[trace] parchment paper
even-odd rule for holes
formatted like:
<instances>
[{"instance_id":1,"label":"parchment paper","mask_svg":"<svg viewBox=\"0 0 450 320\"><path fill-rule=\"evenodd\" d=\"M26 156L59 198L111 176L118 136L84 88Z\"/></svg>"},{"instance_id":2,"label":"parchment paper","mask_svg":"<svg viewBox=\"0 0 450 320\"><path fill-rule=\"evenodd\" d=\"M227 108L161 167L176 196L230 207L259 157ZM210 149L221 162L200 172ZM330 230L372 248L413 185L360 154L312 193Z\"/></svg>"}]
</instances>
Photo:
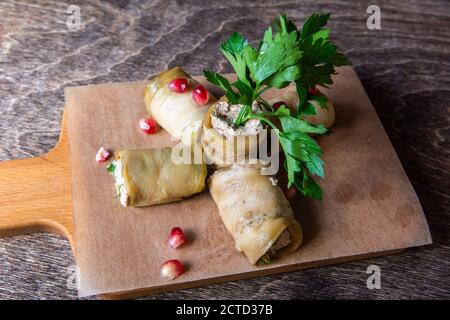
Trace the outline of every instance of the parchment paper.
<instances>
[{"instance_id":1,"label":"parchment paper","mask_svg":"<svg viewBox=\"0 0 450 320\"><path fill-rule=\"evenodd\" d=\"M105 170L105 166L95 163L95 154L100 146L113 149L161 147L175 144L164 131L151 135L143 135L138 126L138 120L146 116L143 101L144 82L124 83L66 88L73 199L76 251L76 260L80 271L79 296L85 296L147 288L151 288L150 292L158 292L314 266L368 256L403 248L431 243L430 233L417 197L359 80L351 68L341 68L330 91L325 91L335 103L337 118L332 134L319 138L324 151L326 179L319 181L324 190L325 199L321 202L298 197L293 204L296 215L303 227L305 235L304 245L294 254L283 258L264 268L250 266L243 255L235 250L233 241L221 221L214 203L207 191L179 203L142 208L123 208L113 196L114 192L113 180ZM159 274L161 263L172 258L177 258L187 265L187 272L173 281L163 280ZM189 243L176 250L170 249L167 244L168 233L173 226L180 226L187 231ZM269 97L278 93L268 92Z\"/></svg>"}]
</instances>

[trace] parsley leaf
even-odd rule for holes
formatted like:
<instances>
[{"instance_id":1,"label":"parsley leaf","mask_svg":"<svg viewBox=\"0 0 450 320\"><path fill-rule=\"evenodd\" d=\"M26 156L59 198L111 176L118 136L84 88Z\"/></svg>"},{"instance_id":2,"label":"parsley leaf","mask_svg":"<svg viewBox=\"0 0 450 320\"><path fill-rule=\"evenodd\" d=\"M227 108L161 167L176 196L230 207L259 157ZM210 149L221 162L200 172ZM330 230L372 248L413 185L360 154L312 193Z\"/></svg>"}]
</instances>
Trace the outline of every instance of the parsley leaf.
<instances>
[{"instance_id":1,"label":"parsley leaf","mask_svg":"<svg viewBox=\"0 0 450 320\"><path fill-rule=\"evenodd\" d=\"M305 106L308 99L308 89L319 85L327 87L333 83L331 76L336 73L335 66L351 65L350 61L345 57L342 53L338 52L337 46L329 40L330 29L322 28L327 24L330 14L312 14L304 24L302 30L298 32L298 36L300 43L300 49L304 52L299 63L302 73L295 82L298 95L299 95L298 116L302 113L311 114L311 106Z\"/></svg>"},{"instance_id":2,"label":"parsley leaf","mask_svg":"<svg viewBox=\"0 0 450 320\"><path fill-rule=\"evenodd\" d=\"M228 99L230 103L235 104L239 103L239 95L233 91L230 82L226 78L219 74L208 70L204 70L203 72L206 79L210 82L218 86L224 90L225 94Z\"/></svg>"},{"instance_id":3,"label":"parsley leaf","mask_svg":"<svg viewBox=\"0 0 450 320\"><path fill-rule=\"evenodd\" d=\"M246 63L244 59L243 54L245 48L249 47L248 42L243 36L238 33L234 32L227 40L226 42L220 45L219 50L224 54L227 59L232 65L237 75L239 80L246 84L250 89L252 85L250 81L247 76L247 68Z\"/></svg>"},{"instance_id":4,"label":"parsley leaf","mask_svg":"<svg viewBox=\"0 0 450 320\"><path fill-rule=\"evenodd\" d=\"M291 32L298 32L298 30L296 26L292 21L288 19L286 15L280 15L279 19L275 20L272 24L273 29L277 31L278 32L284 33Z\"/></svg>"},{"instance_id":5,"label":"parsley leaf","mask_svg":"<svg viewBox=\"0 0 450 320\"><path fill-rule=\"evenodd\" d=\"M264 254L257 262L258 265L261 266L267 265L271 263L271 259L270 255L266 254Z\"/></svg>"},{"instance_id":6,"label":"parsley leaf","mask_svg":"<svg viewBox=\"0 0 450 320\"><path fill-rule=\"evenodd\" d=\"M316 101L321 108L328 109L327 103L327 99L326 96L322 95L317 95L311 94L310 96L310 100L312 100Z\"/></svg>"},{"instance_id":7,"label":"parsley leaf","mask_svg":"<svg viewBox=\"0 0 450 320\"><path fill-rule=\"evenodd\" d=\"M305 115L315 115L316 113L315 107L311 102L307 101L302 110L302 113Z\"/></svg>"},{"instance_id":8,"label":"parsley leaf","mask_svg":"<svg viewBox=\"0 0 450 320\"><path fill-rule=\"evenodd\" d=\"M273 116L290 116L290 109L287 108L286 105L282 104L277 110L272 113Z\"/></svg>"},{"instance_id":9,"label":"parsley leaf","mask_svg":"<svg viewBox=\"0 0 450 320\"><path fill-rule=\"evenodd\" d=\"M300 40L304 40L310 36L312 36L317 33L321 31L323 26L325 26L330 16L329 12L326 14L314 14L309 17L304 23L303 27L300 33Z\"/></svg>"},{"instance_id":10,"label":"parsley leaf","mask_svg":"<svg viewBox=\"0 0 450 320\"><path fill-rule=\"evenodd\" d=\"M303 120L297 118L284 116L279 118L284 132L292 132L299 131L303 133L323 134L327 132L327 129L321 124L315 126L310 124Z\"/></svg>"},{"instance_id":11,"label":"parsley leaf","mask_svg":"<svg viewBox=\"0 0 450 320\"><path fill-rule=\"evenodd\" d=\"M114 174L114 173L116 169L116 165L112 162L106 167L106 169L110 174Z\"/></svg>"},{"instance_id":12,"label":"parsley leaf","mask_svg":"<svg viewBox=\"0 0 450 320\"><path fill-rule=\"evenodd\" d=\"M322 191L317 183L310 177L316 175L324 179L323 162L320 157L322 150L316 141L308 135L312 133L317 134L324 134L328 130L322 125L312 125L300 119L290 116L290 111L284 105L274 112L251 113L248 109L238 115L245 114L243 120L253 119L257 119L268 124L273 129L277 136L286 158L285 165L288 175L288 186L295 185L298 190L305 195L318 200L322 199ZM269 117L278 117L281 124L281 129L276 127Z\"/></svg>"},{"instance_id":13,"label":"parsley leaf","mask_svg":"<svg viewBox=\"0 0 450 320\"><path fill-rule=\"evenodd\" d=\"M224 78L211 71L204 70L205 77L212 83L225 90L225 94L231 103L236 104L236 103L250 105L266 90L272 87L277 88L284 88L300 77L301 72L299 64L302 53L299 47L300 44L297 38L297 30L291 27L285 28L280 32L273 33L271 26L266 30L258 48L253 48L243 36L238 33L234 32L225 42L220 45L219 50L227 59L231 64L236 73L238 79L235 83L231 84ZM288 21L284 15L284 21ZM234 87L238 92L234 91Z\"/></svg>"},{"instance_id":14,"label":"parsley leaf","mask_svg":"<svg viewBox=\"0 0 450 320\"><path fill-rule=\"evenodd\" d=\"M328 130L322 125L311 125L300 118L302 114L308 115L315 114L315 108L311 101L316 101L320 107L327 108L327 101L325 96L315 94L312 88L331 85L336 66L349 65L350 61L338 50L336 45L329 40L330 30L325 27L331 14L313 14L305 22L301 30L285 15L281 15L265 32L257 48L252 47L245 37L235 32L218 48L231 64L237 75L237 81L231 83L221 75L204 69L204 76L212 83L223 89L230 103L243 105L234 123L238 127L250 119L258 119L271 127L278 137L286 158L285 165L288 176L288 186L293 185L305 195L320 200L323 196L322 191L312 176L324 177L323 162L320 157L323 151L310 134L324 134ZM296 111L292 114L285 105L275 110L259 96L269 88L281 89L291 84L295 83L299 101ZM251 106L254 101L258 101L268 112L253 113ZM271 119L275 117L280 119L281 128L277 127Z\"/></svg>"},{"instance_id":15,"label":"parsley leaf","mask_svg":"<svg viewBox=\"0 0 450 320\"><path fill-rule=\"evenodd\" d=\"M273 36L271 27L270 27L265 33L261 46L258 52L253 49L250 54L245 54L245 60L249 68L252 77L258 87L265 83L266 81L270 81L269 77L275 76L280 72L284 72L284 77L289 79L288 83L296 79L300 73L298 68L291 68L298 63L303 53L299 49L299 44L296 32L284 33L277 33ZM288 72L286 72L285 68L288 68Z\"/></svg>"},{"instance_id":16,"label":"parsley leaf","mask_svg":"<svg viewBox=\"0 0 450 320\"><path fill-rule=\"evenodd\" d=\"M250 118L248 118L251 113L251 107L248 105L244 105L237 116L237 117L234 122L235 125L240 125L238 124L243 123L249 119Z\"/></svg>"}]
</instances>

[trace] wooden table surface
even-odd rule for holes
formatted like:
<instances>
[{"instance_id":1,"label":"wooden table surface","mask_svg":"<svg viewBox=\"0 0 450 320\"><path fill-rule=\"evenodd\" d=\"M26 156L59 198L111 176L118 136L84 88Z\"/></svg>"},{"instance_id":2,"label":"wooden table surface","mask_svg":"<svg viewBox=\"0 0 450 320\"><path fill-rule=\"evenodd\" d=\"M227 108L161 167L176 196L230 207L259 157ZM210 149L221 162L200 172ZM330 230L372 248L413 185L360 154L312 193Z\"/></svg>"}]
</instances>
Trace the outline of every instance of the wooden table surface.
<instances>
[{"instance_id":1,"label":"wooden table surface","mask_svg":"<svg viewBox=\"0 0 450 320\"><path fill-rule=\"evenodd\" d=\"M332 37L350 58L372 101L424 208L434 242L431 246L410 249L400 254L392 256L228 283L151 296L146 299L189 299L217 298L271 299L362 298L366 299L450 298L450 19L450 4L447 0L375 1L260 1L140 1L69 1L81 8L82 30L69 30L66 25L68 4L54 0L31 1L5 0L0 3L0 139L0 161L35 156L52 149L58 139L64 102L63 88L67 86L147 79L170 66L181 65L191 74L199 74L204 67L224 72L231 71L230 67L217 52L217 45L232 31L240 31L255 41L274 17L282 11L299 23L313 11L331 11ZM77 299L77 293L68 280L73 272L74 260L68 243L62 236L42 233L0 239L0 299ZM370 30L366 27L367 7L376 3L381 9L381 30ZM381 289L370 290L366 287L367 267L373 263L381 268Z\"/></svg>"}]
</instances>

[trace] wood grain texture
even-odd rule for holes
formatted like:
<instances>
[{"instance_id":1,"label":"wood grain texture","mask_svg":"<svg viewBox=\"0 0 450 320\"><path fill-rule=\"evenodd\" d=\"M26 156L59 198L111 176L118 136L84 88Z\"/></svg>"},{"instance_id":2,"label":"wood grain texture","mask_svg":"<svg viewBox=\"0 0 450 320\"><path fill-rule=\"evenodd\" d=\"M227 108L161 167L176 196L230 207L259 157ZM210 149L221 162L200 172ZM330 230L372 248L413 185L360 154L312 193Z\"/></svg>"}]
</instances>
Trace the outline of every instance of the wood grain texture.
<instances>
[{"instance_id":1,"label":"wood grain texture","mask_svg":"<svg viewBox=\"0 0 450 320\"><path fill-rule=\"evenodd\" d=\"M279 1L259 3L237 1L177 2L118 1L110 3L80 1L84 30L69 32L64 24L66 5L56 1L24 2L7 0L0 3L2 18L0 22L1 45L0 52L0 156L2 160L35 156L50 150L58 139L63 107L63 86L146 79L169 66L184 65L189 73L199 73L204 66L224 72L232 70L216 52L217 44L232 30L237 30L256 40L273 17L282 10L300 22L312 11L325 10L333 12L332 25L337 43L349 55L416 190L424 208L435 244L431 247L410 250L395 256L287 274L217 285L154 296L149 298L381 298L449 298L449 239L450 227L448 217L450 209L449 114L450 51L449 47L450 9L447 1L405 1L400 4L392 1L377 1L382 11L382 30L368 30L365 25L366 9L371 2L335 1ZM59 236L43 234L0 239L0 298L76 298L76 291L67 288L68 268L73 262L68 242ZM379 265L382 271L382 290L368 290L365 285L367 266L372 263Z\"/></svg>"}]
</instances>

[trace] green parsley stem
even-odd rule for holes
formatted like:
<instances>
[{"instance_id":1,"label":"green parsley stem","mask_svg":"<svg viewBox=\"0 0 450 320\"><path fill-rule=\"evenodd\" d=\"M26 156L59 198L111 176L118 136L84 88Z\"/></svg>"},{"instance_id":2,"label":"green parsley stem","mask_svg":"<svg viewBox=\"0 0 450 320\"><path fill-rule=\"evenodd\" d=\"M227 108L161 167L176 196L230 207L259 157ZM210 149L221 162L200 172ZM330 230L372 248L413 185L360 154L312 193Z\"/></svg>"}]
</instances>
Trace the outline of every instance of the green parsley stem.
<instances>
[{"instance_id":1,"label":"green parsley stem","mask_svg":"<svg viewBox=\"0 0 450 320\"><path fill-rule=\"evenodd\" d=\"M278 129L273 122L267 119L264 115L266 115L266 113L258 113L256 114L249 114L245 120L243 122L247 121L249 119L257 119L266 123L273 128L273 129L278 130Z\"/></svg>"}]
</instances>

